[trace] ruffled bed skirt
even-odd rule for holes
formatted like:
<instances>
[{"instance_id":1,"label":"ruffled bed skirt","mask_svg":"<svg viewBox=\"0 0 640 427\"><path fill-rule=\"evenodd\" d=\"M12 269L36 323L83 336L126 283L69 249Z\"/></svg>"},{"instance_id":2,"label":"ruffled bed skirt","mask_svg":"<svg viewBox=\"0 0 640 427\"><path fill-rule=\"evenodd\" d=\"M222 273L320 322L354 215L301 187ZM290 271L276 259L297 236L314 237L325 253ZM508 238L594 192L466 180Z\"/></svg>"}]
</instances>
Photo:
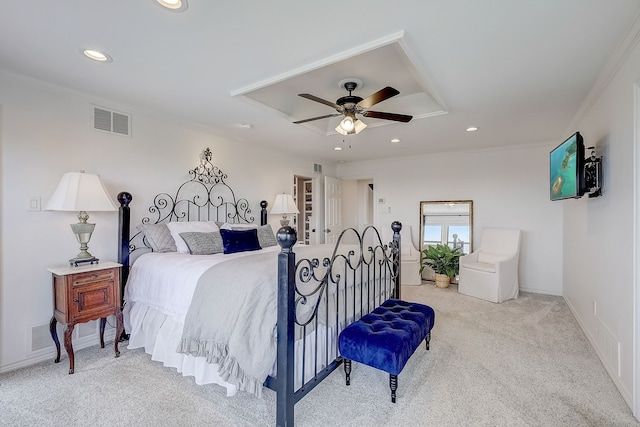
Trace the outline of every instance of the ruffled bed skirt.
<instances>
[{"instance_id":1,"label":"ruffled bed skirt","mask_svg":"<svg viewBox=\"0 0 640 427\"><path fill-rule=\"evenodd\" d=\"M219 366L214 363L208 363L206 357L198 357L177 353L176 350L182 338L183 322L176 319L148 306L129 302L125 307L124 314L126 331L130 334L128 349L144 348L146 354L150 354L153 361L163 362L164 366L175 368L184 376L193 376L197 385L211 384L211 383L220 385L226 388L227 396L234 396L238 390L236 386L223 380L219 374Z\"/></svg>"},{"instance_id":2,"label":"ruffled bed skirt","mask_svg":"<svg viewBox=\"0 0 640 427\"><path fill-rule=\"evenodd\" d=\"M125 329L130 335L128 349L144 348L146 353L151 355L151 360L161 362L167 367L175 368L184 376L193 376L197 385L216 384L226 388L227 396L234 396L238 390L237 386L224 380L220 374L218 364L208 362L206 357L197 357L176 352L181 342L184 322L147 305L128 302L123 310ZM298 339L295 344L296 366L294 383L296 389L302 386L302 376L307 381L315 375L316 370L313 365L318 364L317 371L322 369L337 356L337 343L333 329L328 329L319 324L318 328L319 344L315 345L316 332L312 330L307 333L303 352L303 339ZM301 363L302 355L305 355L304 371ZM252 393L260 396L262 389L256 390ZM275 363L270 375L274 376L276 371ZM328 348L329 355L325 354Z\"/></svg>"}]
</instances>

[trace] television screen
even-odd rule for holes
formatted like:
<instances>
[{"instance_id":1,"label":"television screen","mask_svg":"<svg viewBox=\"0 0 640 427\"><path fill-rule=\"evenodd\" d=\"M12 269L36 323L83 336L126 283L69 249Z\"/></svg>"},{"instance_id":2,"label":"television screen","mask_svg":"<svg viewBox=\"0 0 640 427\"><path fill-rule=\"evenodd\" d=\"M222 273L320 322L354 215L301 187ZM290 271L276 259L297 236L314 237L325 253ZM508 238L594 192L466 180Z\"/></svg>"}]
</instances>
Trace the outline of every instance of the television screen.
<instances>
[{"instance_id":1,"label":"television screen","mask_svg":"<svg viewBox=\"0 0 640 427\"><path fill-rule=\"evenodd\" d=\"M580 198L584 193L584 187L582 181L582 173L584 165L584 145L582 137L579 132L576 132L550 152L550 197L552 201L570 198Z\"/></svg>"}]
</instances>

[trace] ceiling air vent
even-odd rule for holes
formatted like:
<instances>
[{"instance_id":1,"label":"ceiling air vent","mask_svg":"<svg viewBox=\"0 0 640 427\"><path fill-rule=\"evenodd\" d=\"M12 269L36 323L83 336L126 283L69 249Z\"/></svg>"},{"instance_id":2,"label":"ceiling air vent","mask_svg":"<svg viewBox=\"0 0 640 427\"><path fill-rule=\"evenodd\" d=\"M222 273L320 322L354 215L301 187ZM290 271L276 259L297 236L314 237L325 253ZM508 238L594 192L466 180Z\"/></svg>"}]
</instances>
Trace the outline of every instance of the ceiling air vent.
<instances>
[{"instance_id":1,"label":"ceiling air vent","mask_svg":"<svg viewBox=\"0 0 640 427\"><path fill-rule=\"evenodd\" d=\"M131 136L131 115L106 109L101 107L97 107L93 106L93 128L97 130L113 133L126 136Z\"/></svg>"}]
</instances>

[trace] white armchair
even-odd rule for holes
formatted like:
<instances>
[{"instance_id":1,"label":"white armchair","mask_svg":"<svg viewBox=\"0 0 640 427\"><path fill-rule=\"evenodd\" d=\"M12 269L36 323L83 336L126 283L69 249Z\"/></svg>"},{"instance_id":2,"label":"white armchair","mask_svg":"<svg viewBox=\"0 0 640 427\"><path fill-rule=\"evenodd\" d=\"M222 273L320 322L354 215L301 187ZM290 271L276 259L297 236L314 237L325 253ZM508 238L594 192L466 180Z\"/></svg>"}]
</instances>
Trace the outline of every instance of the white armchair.
<instances>
[{"instance_id":1,"label":"white armchair","mask_svg":"<svg viewBox=\"0 0 640 427\"><path fill-rule=\"evenodd\" d=\"M420 272L420 252L414 245L412 241L412 230L411 225L403 225L400 233L401 237L401 285L422 285L422 280ZM382 234L383 242L386 243L390 242L393 238L393 232L390 225L384 225L382 228L383 233Z\"/></svg>"},{"instance_id":2,"label":"white armchair","mask_svg":"<svg viewBox=\"0 0 640 427\"><path fill-rule=\"evenodd\" d=\"M482 234L480 247L469 255L460 257L459 281L458 292L467 295L498 303L517 297L519 292L518 269L519 255L521 236L521 231L517 229L485 228Z\"/></svg>"}]
</instances>

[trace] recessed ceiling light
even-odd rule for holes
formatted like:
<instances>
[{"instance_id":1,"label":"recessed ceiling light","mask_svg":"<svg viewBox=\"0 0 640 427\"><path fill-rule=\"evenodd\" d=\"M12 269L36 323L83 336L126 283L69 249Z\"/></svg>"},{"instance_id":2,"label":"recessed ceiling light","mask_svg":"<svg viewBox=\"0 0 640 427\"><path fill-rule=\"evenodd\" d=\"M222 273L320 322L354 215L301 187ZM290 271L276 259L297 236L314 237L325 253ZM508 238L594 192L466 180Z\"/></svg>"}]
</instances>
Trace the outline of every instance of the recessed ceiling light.
<instances>
[{"instance_id":1,"label":"recessed ceiling light","mask_svg":"<svg viewBox=\"0 0 640 427\"><path fill-rule=\"evenodd\" d=\"M158 4L172 11L179 12L181 12L187 9L188 5L186 0L156 0Z\"/></svg>"},{"instance_id":2,"label":"recessed ceiling light","mask_svg":"<svg viewBox=\"0 0 640 427\"><path fill-rule=\"evenodd\" d=\"M90 49L86 49L81 52L85 55L85 56L93 60L100 62L111 62L112 58L107 54L106 53L95 50Z\"/></svg>"},{"instance_id":3,"label":"recessed ceiling light","mask_svg":"<svg viewBox=\"0 0 640 427\"><path fill-rule=\"evenodd\" d=\"M391 138L390 142L396 144L400 142L400 139L396 138L392 139Z\"/></svg>"},{"instance_id":4,"label":"recessed ceiling light","mask_svg":"<svg viewBox=\"0 0 640 427\"><path fill-rule=\"evenodd\" d=\"M478 128L476 127L470 127L465 130L468 132L474 132L478 130Z\"/></svg>"},{"instance_id":5,"label":"recessed ceiling light","mask_svg":"<svg viewBox=\"0 0 640 427\"><path fill-rule=\"evenodd\" d=\"M342 149L342 147L338 146L334 147L334 150L337 151L341 151Z\"/></svg>"},{"instance_id":6,"label":"recessed ceiling light","mask_svg":"<svg viewBox=\"0 0 640 427\"><path fill-rule=\"evenodd\" d=\"M251 129L252 127L253 126L249 123L241 123L239 126L244 129Z\"/></svg>"}]
</instances>

